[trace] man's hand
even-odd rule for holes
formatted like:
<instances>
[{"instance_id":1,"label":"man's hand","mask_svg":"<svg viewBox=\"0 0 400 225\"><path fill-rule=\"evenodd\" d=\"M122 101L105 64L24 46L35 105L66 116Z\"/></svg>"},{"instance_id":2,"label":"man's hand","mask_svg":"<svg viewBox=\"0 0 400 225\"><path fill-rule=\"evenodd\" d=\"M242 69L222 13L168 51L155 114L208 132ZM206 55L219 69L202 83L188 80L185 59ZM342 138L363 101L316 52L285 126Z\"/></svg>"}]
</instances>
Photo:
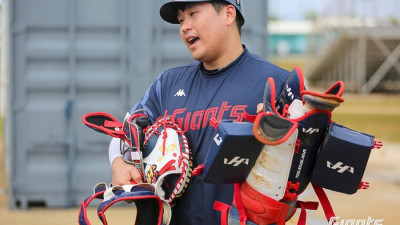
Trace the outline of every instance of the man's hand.
<instances>
[{"instance_id":1,"label":"man's hand","mask_svg":"<svg viewBox=\"0 0 400 225\"><path fill-rule=\"evenodd\" d=\"M127 163L121 158L123 157L117 157L113 160L112 165L112 184L113 186L120 185L124 185L134 183L143 183L142 177L139 172L134 166Z\"/></svg>"},{"instance_id":2,"label":"man's hand","mask_svg":"<svg viewBox=\"0 0 400 225\"><path fill-rule=\"evenodd\" d=\"M261 113L264 109L264 104L263 103L259 103L257 106L257 110L256 113Z\"/></svg>"}]
</instances>

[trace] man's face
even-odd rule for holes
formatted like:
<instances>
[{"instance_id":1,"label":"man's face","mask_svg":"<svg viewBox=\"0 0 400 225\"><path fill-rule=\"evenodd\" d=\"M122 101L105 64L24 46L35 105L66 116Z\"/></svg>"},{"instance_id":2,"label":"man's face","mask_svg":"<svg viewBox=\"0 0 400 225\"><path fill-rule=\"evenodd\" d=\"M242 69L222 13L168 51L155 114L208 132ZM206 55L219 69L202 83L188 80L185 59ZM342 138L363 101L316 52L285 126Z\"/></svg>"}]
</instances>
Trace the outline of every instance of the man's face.
<instances>
[{"instance_id":1,"label":"man's face","mask_svg":"<svg viewBox=\"0 0 400 225\"><path fill-rule=\"evenodd\" d=\"M189 5L183 10L178 10L178 20L180 23L180 36L184 43L191 53L194 59L206 63L211 62L219 57L223 54L223 43L225 31L224 20L222 11L218 14L211 3L206 2L204 3L194 3Z\"/></svg>"}]
</instances>

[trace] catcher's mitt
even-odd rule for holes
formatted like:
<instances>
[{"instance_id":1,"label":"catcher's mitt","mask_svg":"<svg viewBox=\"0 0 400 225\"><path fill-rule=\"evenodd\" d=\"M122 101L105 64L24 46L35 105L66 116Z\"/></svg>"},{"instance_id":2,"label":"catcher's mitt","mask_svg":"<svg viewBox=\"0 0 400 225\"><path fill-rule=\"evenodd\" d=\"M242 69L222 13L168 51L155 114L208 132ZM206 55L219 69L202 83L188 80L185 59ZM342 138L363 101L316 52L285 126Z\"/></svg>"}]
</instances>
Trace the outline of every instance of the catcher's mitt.
<instances>
[{"instance_id":1,"label":"catcher's mitt","mask_svg":"<svg viewBox=\"0 0 400 225\"><path fill-rule=\"evenodd\" d=\"M191 168L190 151L187 139L184 133L174 121L168 115L160 118L151 126L146 129L144 141L143 158L145 174L144 175L148 183L154 184L157 194L171 204L175 197L180 197L183 193L189 181L191 174Z\"/></svg>"},{"instance_id":2,"label":"catcher's mitt","mask_svg":"<svg viewBox=\"0 0 400 225\"><path fill-rule=\"evenodd\" d=\"M183 132L170 116L165 116L158 119L151 125L148 116L144 110L140 110L126 115L123 122L119 122L112 116L106 113L90 113L83 116L83 122L88 126L98 132L107 134L114 137L120 138L121 142L120 147L121 155L126 162L135 166L142 175L144 182L155 185L155 193L161 198L172 204L174 199L182 195L190 179L191 171L190 148L186 137Z\"/></svg>"}]
</instances>

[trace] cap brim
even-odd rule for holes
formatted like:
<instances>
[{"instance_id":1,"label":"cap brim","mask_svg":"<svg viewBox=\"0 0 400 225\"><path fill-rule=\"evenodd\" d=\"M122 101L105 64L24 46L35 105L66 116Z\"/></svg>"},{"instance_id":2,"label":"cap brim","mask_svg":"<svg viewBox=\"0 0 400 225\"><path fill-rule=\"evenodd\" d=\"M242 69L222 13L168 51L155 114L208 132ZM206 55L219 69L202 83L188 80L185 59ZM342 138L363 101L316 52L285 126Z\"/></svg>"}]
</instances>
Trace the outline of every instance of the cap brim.
<instances>
[{"instance_id":1,"label":"cap brim","mask_svg":"<svg viewBox=\"0 0 400 225\"><path fill-rule=\"evenodd\" d=\"M171 2L164 4L160 9L160 15L164 21L174 24L178 24L179 23L177 19L177 7L176 2Z\"/></svg>"},{"instance_id":2,"label":"cap brim","mask_svg":"<svg viewBox=\"0 0 400 225\"><path fill-rule=\"evenodd\" d=\"M208 2L211 0L174 0L176 1L168 2L161 6L160 11L160 15L162 19L169 23L175 24L179 24L179 22L177 18L178 14L178 8L183 4L195 2ZM241 27L244 23L244 18L241 11L237 8L237 14L240 18L240 24L239 24Z\"/></svg>"},{"instance_id":3,"label":"cap brim","mask_svg":"<svg viewBox=\"0 0 400 225\"><path fill-rule=\"evenodd\" d=\"M198 2L207 2L207 0L193 0L187 1L189 0L184 0L178 1L180 0L174 0L176 1L166 3L160 7L160 15L164 21L174 24L179 24L179 22L177 18L178 8L181 5L185 3Z\"/></svg>"}]
</instances>

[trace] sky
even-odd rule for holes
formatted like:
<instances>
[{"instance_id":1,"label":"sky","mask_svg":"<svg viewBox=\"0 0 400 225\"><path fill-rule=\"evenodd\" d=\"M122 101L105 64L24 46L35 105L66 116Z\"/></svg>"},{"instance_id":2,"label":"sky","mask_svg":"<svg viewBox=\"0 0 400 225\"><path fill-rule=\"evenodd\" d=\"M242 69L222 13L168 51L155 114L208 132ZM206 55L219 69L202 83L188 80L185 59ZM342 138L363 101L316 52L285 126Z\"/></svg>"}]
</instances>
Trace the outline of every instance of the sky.
<instances>
[{"instance_id":1,"label":"sky","mask_svg":"<svg viewBox=\"0 0 400 225\"><path fill-rule=\"evenodd\" d=\"M269 0L269 14L278 17L279 19L294 20L298 20L303 19L306 12L315 11L319 15L351 13L361 16L389 17L393 17L400 18L400 14L398 12L400 8L400 0Z\"/></svg>"},{"instance_id":2,"label":"sky","mask_svg":"<svg viewBox=\"0 0 400 225\"><path fill-rule=\"evenodd\" d=\"M317 12L323 11L323 7L329 0L292 0L269 0L269 12L270 16L274 16L280 18L278 19L297 20L302 19L304 14L308 11L313 10Z\"/></svg>"}]
</instances>

